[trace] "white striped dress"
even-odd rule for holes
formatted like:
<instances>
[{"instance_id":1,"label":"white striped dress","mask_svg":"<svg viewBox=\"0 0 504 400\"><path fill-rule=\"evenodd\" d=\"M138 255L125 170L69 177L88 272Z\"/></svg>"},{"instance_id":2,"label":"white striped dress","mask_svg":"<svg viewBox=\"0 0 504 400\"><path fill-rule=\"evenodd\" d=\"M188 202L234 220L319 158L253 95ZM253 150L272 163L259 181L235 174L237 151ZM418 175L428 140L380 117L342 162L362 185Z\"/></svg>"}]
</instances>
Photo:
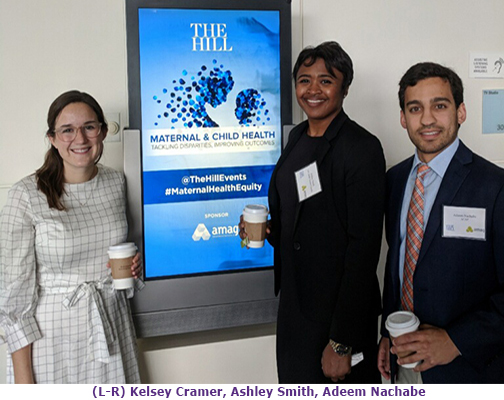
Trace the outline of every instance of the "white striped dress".
<instances>
[{"instance_id":1,"label":"white striped dress","mask_svg":"<svg viewBox=\"0 0 504 400\"><path fill-rule=\"evenodd\" d=\"M40 383L139 383L136 340L128 299L134 291L114 291L107 263L108 246L126 241L127 230L124 174L99 165L99 173L92 180L79 184L66 184L63 198L67 212L48 208L46 197L37 190L34 175L29 176L14 185L9 192L8 199L0 217L0 325L4 330L9 354L31 343L35 382ZM11 359L7 358L7 382L14 382Z\"/></svg>"}]
</instances>

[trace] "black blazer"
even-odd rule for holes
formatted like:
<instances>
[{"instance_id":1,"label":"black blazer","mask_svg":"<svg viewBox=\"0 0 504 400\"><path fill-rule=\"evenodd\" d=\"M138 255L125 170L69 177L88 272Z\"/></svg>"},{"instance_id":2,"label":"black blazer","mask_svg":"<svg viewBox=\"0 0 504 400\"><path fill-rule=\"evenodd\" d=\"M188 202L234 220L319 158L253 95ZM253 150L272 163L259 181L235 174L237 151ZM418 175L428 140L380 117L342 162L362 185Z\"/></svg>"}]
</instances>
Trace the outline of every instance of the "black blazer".
<instances>
[{"instance_id":1,"label":"black blazer","mask_svg":"<svg viewBox=\"0 0 504 400\"><path fill-rule=\"evenodd\" d=\"M445 328L462 355L448 365L435 367L421 374L425 383L464 383L493 382L504 383L504 170L474 154L461 142L445 174L428 220L414 276L414 309L421 322ZM400 306L400 284L398 271L400 239L400 214L407 178L412 166L413 156L391 169L387 174L386 236L389 247L385 276L383 321ZM486 241L442 237L443 205L482 208L486 209ZM382 335L388 335L382 323Z\"/></svg>"},{"instance_id":2,"label":"black blazer","mask_svg":"<svg viewBox=\"0 0 504 400\"><path fill-rule=\"evenodd\" d=\"M295 261L294 265L301 309L306 317L315 321L330 322L331 327L330 336L333 340L351 346L357 351L362 348L376 345L377 317L381 311L380 293L376 273L381 244L385 195L385 162L381 145L378 139L350 119L342 110L334 119L323 136L325 145L316 158L322 192L298 204L295 215L295 225L292 246ZM280 252L280 236L281 232L279 195L276 186L277 172L299 139L308 130L306 121L293 128L289 141L273 172L269 190L269 202L272 225L270 241L274 248L275 286L276 295L280 290L282 263Z\"/></svg>"}]
</instances>

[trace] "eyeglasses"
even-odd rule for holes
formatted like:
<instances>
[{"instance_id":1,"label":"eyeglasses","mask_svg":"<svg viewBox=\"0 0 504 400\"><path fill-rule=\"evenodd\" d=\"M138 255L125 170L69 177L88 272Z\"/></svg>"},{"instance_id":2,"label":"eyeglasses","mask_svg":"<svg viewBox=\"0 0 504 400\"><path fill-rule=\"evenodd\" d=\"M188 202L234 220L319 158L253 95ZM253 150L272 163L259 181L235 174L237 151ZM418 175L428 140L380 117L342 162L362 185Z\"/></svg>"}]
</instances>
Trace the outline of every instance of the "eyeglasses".
<instances>
[{"instance_id":1,"label":"eyeglasses","mask_svg":"<svg viewBox=\"0 0 504 400\"><path fill-rule=\"evenodd\" d=\"M79 127L69 126L64 126L53 131L58 137L58 138L64 142L72 142L76 137L79 130L88 138L95 138L100 135L102 123L95 122L91 122L83 125Z\"/></svg>"}]
</instances>

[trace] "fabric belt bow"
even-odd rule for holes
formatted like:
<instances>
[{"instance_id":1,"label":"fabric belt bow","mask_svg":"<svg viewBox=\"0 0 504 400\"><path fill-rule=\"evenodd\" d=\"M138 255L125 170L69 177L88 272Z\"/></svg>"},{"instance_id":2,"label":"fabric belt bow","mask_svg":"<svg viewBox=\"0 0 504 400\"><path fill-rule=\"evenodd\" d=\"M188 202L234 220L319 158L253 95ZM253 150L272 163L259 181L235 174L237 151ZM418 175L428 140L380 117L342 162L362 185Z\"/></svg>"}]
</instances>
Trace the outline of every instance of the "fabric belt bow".
<instances>
[{"instance_id":1,"label":"fabric belt bow","mask_svg":"<svg viewBox=\"0 0 504 400\"><path fill-rule=\"evenodd\" d=\"M109 275L101 281L93 282L85 282L76 287L63 301L63 306L67 309L73 306L84 296L86 296L88 310L87 321L87 325L89 334L88 339L88 361L96 361L104 363L110 363L110 358L109 347L116 339L112 326L110 322L101 296L98 290L108 290L113 291L112 281Z\"/></svg>"}]
</instances>

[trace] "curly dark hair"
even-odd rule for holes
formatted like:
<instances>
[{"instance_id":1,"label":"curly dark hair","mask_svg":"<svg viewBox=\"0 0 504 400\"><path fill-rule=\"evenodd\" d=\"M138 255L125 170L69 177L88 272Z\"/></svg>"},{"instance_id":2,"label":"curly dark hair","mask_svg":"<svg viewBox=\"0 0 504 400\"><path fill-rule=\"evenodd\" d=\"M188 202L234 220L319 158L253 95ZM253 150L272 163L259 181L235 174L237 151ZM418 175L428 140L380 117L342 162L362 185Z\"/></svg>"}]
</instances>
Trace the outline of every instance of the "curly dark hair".
<instances>
[{"instance_id":1,"label":"curly dark hair","mask_svg":"<svg viewBox=\"0 0 504 400\"><path fill-rule=\"evenodd\" d=\"M313 65L318 59L324 60L327 71L334 76L333 69L336 69L341 72L343 76L342 91L346 91L352 82L354 74L352 61L350 57L336 41L326 41L315 47L308 47L302 50L298 57L293 69L293 78L295 82L299 70L302 65L309 66Z\"/></svg>"}]
</instances>

